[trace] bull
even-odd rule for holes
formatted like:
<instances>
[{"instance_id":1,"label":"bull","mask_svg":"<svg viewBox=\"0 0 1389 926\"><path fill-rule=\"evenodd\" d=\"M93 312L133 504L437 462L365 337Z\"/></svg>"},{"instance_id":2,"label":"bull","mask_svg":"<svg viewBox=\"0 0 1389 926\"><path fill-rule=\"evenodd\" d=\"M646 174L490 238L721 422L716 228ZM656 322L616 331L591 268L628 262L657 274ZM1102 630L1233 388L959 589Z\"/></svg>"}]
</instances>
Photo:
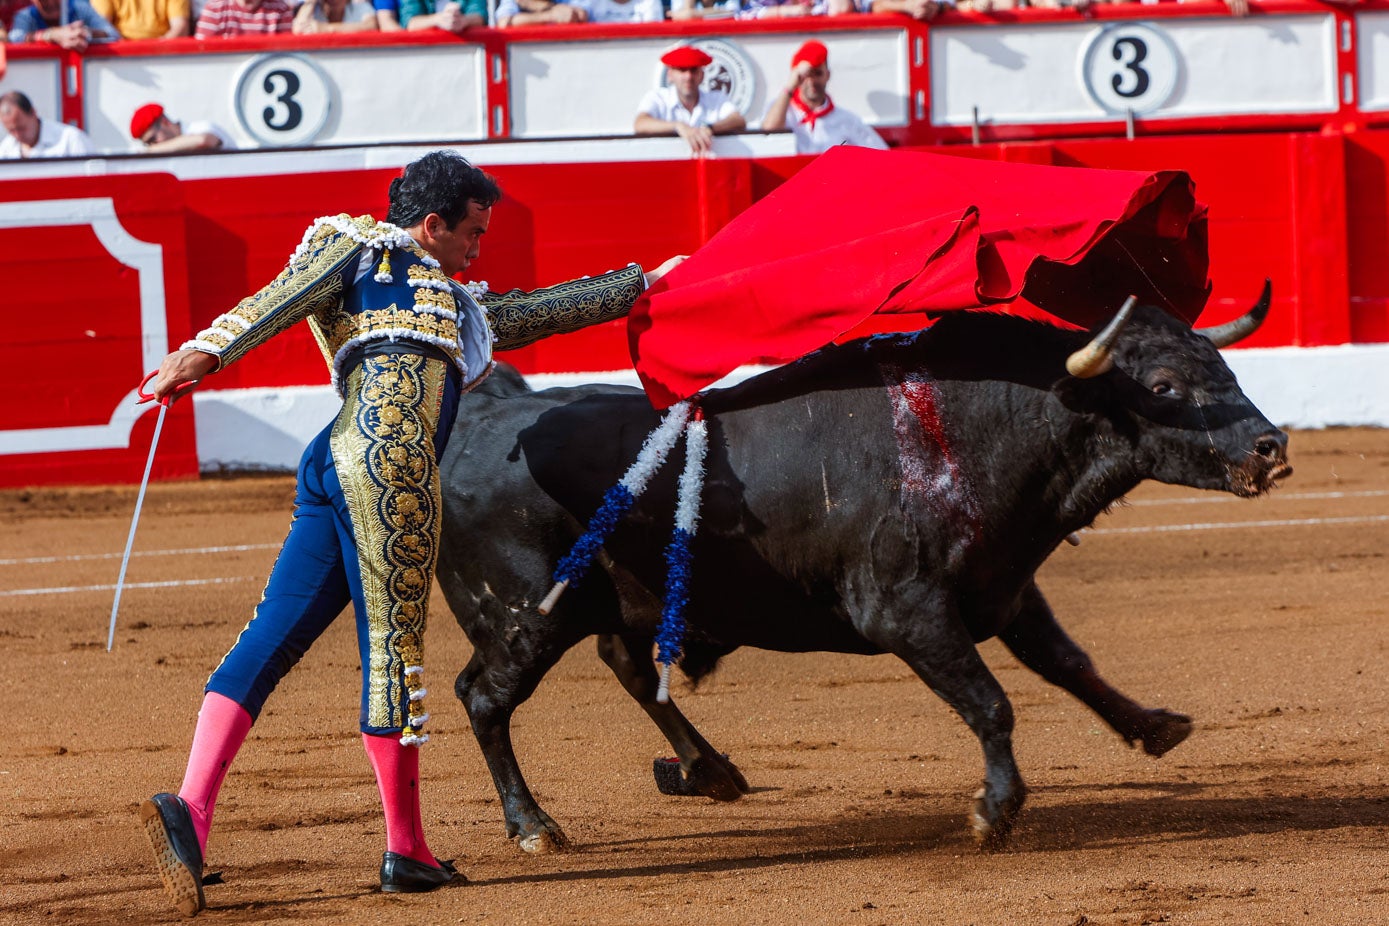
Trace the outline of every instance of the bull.
<instances>
[{"instance_id":1,"label":"bull","mask_svg":"<svg viewBox=\"0 0 1389 926\"><path fill-rule=\"evenodd\" d=\"M921 333L875 337L827 347L793 363L701 398L710 444L680 669L695 682L741 645L786 652L893 653L967 722L982 746L985 777L972 805L972 828L985 848L1004 844L1027 792L1012 752L1013 710L975 647L997 635L1023 664L1084 702L1127 742L1159 757L1186 738L1193 726L1187 715L1141 705L1112 687L1058 624L1034 576L1054 549L1146 479L1255 497L1289 474L1287 439L1245 396L1217 349L1257 329L1269 308L1268 286L1258 304L1236 322L1203 332L1147 305L1127 310L1096 336L991 313L951 313ZM441 468L445 525L437 578L475 652L455 683L503 804L507 834L529 852L562 847L566 836L530 793L511 746L510 718L569 647L596 634L600 656L670 741L690 792L730 801L749 790L741 771L706 741L673 703L658 703L653 651L681 453L678 449L607 542L597 566L545 616L537 612L557 565L660 418L639 390L605 385L530 391L514 371L501 371L463 401Z\"/></svg>"}]
</instances>

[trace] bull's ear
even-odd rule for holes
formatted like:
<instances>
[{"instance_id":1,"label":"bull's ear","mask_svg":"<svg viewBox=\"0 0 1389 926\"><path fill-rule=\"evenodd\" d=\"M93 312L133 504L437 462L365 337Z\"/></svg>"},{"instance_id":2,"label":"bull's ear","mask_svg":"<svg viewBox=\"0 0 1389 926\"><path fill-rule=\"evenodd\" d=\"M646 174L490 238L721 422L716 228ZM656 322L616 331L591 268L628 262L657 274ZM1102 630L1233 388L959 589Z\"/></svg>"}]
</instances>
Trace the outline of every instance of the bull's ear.
<instances>
[{"instance_id":1,"label":"bull's ear","mask_svg":"<svg viewBox=\"0 0 1389 926\"><path fill-rule=\"evenodd\" d=\"M1071 354L1066 361L1066 370L1072 376L1078 378L1091 378L1107 372L1113 366L1112 349L1130 318L1136 302L1136 296L1130 296L1107 326L1085 346Z\"/></svg>"},{"instance_id":2,"label":"bull's ear","mask_svg":"<svg viewBox=\"0 0 1389 926\"><path fill-rule=\"evenodd\" d=\"M1250 310L1238 318L1221 325L1194 329L1196 333L1208 338L1218 348L1227 347L1249 336L1261 326L1267 316L1271 302L1271 280L1266 278L1264 287L1260 298Z\"/></svg>"}]
</instances>

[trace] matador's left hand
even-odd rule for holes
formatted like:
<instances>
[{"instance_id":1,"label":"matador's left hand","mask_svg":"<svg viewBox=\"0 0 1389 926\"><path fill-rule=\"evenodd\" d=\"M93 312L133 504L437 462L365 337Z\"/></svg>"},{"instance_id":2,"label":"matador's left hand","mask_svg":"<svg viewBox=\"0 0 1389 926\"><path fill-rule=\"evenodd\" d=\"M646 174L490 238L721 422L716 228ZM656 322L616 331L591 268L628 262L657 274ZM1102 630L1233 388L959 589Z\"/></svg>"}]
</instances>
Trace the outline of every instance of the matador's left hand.
<instances>
[{"instance_id":1,"label":"matador's left hand","mask_svg":"<svg viewBox=\"0 0 1389 926\"><path fill-rule=\"evenodd\" d=\"M685 260L687 259L687 255L678 255L668 259L653 270L645 271L645 275L648 287L654 286L657 281Z\"/></svg>"}]
</instances>

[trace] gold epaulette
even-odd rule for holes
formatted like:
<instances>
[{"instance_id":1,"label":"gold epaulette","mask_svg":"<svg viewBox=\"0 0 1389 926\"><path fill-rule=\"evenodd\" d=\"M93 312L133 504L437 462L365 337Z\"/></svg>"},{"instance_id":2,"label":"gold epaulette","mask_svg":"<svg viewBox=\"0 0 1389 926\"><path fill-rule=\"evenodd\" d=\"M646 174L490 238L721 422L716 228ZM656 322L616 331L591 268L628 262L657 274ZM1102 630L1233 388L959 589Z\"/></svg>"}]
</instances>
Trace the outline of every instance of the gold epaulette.
<instances>
[{"instance_id":1,"label":"gold epaulette","mask_svg":"<svg viewBox=\"0 0 1389 926\"><path fill-rule=\"evenodd\" d=\"M180 348L199 350L217 357L221 368L308 316L323 313L338 303L351 278L362 249L369 246L401 246L414 243L403 231L367 215L356 217L343 214L317 219L309 228L285 268L270 283L220 316Z\"/></svg>"}]
</instances>

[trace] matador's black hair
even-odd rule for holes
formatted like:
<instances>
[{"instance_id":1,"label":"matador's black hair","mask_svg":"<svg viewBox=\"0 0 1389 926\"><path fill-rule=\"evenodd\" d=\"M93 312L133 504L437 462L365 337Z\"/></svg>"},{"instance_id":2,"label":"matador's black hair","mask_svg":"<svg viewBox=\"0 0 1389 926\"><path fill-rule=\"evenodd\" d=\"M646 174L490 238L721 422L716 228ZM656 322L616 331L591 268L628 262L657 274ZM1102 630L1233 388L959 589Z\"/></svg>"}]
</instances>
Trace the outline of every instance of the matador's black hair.
<instances>
[{"instance_id":1,"label":"matador's black hair","mask_svg":"<svg viewBox=\"0 0 1389 926\"><path fill-rule=\"evenodd\" d=\"M436 213L452 228L467 215L469 201L476 202L483 208L491 207L500 199L501 191L495 179L471 164L462 156L450 151L434 151L407 165L402 175L391 182L389 190L390 204L386 221L404 229L420 223L431 213Z\"/></svg>"}]
</instances>

